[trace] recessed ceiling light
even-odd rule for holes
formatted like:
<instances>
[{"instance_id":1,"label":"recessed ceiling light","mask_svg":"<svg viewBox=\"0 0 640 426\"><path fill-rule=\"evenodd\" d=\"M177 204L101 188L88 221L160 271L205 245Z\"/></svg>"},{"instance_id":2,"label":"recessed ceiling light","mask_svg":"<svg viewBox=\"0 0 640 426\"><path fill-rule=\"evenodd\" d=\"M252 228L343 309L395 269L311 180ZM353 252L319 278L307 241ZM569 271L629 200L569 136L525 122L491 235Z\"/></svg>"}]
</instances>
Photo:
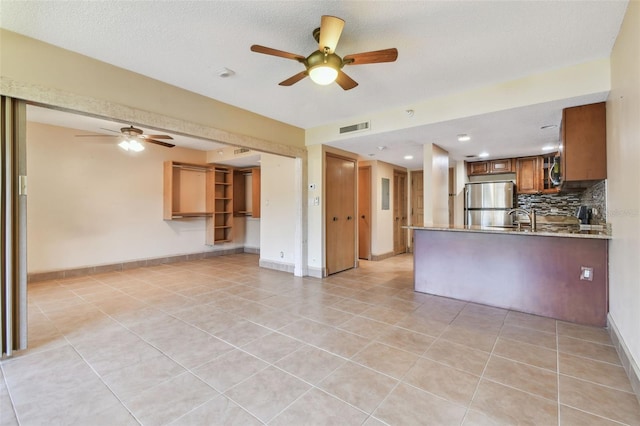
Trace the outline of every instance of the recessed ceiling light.
<instances>
[{"instance_id":1,"label":"recessed ceiling light","mask_svg":"<svg viewBox=\"0 0 640 426\"><path fill-rule=\"evenodd\" d=\"M472 138L469 135L465 134L458 134L457 137L459 142L465 142L470 140Z\"/></svg>"},{"instance_id":2,"label":"recessed ceiling light","mask_svg":"<svg viewBox=\"0 0 640 426\"><path fill-rule=\"evenodd\" d=\"M412 160L414 158L413 155L405 155L404 158L406 160Z\"/></svg>"},{"instance_id":3,"label":"recessed ceiling light","mask_svg":"<svg viewBox=\"0 0 640 426\"><path fill-rule=\"evenodd\" d=\"M542 151L552 151L557 149L557 146L553 145L548 145L543 147L542 146Z\"/></svg>"},{"instance_id":4,"label":"recessed ceiling light","mask_svg":"<svg viewBox=\"0 0 640 426\"><path fill-rule=\"evenodd\" d=\"M385 146L378 146L377 149L381 151L385 150L386 149L388 148Z\"/></svg>"},{"instance_id":5,"label":"recessed ceiling light","mask_svg":"<svg viewBox=\"0 0 640 426\"><path fill-rule=\"evenodd\" d=\"M489 155L489 153L485 152L483 152L479 154L478 157L483 158L488 157Z\"/></svg>"}]
</instances>

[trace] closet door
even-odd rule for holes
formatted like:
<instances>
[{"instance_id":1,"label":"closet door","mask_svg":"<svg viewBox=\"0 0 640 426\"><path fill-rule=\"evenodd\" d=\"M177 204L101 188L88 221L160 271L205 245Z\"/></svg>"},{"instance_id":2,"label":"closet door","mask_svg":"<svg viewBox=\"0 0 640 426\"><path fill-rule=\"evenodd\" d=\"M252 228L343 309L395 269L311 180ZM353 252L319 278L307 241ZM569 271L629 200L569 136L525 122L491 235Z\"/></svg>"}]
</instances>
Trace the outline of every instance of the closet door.
<instances>
[{"instance_id":1,"label":"closet door","mask_svg":"<svg viewBox=\"0 0 640 426\"><path fill-rule=\"evenodd\" d=\"M356 162L353 160L327 154L325 163L326 167L325 181L326 195L326 255L327 275L343 271L355 267L356 243Z\"/></svg>"}]
</instances>

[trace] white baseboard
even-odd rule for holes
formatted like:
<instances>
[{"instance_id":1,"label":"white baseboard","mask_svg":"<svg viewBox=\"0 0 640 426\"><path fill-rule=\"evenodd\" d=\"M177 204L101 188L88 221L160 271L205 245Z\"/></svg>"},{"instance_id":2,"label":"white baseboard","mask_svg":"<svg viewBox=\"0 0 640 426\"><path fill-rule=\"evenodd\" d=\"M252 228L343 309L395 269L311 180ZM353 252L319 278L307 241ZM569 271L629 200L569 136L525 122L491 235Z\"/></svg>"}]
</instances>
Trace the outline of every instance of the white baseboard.
<instances>
[{"instance_id":1,"label":"white baseboard","mask_svg":"<svg viewBox=\"0 0 640 426\"><path fill-rule=\"evenodd\" d=\"M294 263L287 263L269 260L259 259L259 266L268 269L287 272L294 274Z\"/></svg>"},{"instance_id":2,"label":"white baseboard","mask_svg":"<svg viewBox=\"0 0 640 426\"><path fill-rule=\"evenodd\" d=\"M622 363L631 383L631 385L640 403L640 368L631 355L629 350L622 337L610 313L608 316L608 328L611 339L617 351Z\"/></svg>"}]
</instances>

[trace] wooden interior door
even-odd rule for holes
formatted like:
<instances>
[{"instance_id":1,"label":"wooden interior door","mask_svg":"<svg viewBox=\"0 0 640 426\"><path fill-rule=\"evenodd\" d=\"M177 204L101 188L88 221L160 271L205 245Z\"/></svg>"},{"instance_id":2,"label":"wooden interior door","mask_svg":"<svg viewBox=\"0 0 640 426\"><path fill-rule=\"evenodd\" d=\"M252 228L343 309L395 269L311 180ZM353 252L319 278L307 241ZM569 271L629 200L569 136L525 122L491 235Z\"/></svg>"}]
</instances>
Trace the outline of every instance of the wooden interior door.
<instances>
[{"instance_id":1,"label":"wooden interior door","mask_svg":"<svg viewBox=\"0 0 640 426\"><path fill-rule=\"evenodd\" d=\"M394 171L394 191L393 200L394 222L394 226L393 230L394 234L394 254L399 254L407 252L407 230L402 227L407 225L407 173L400 171Z\"/></svg>"},{"instance_id":2,"label":"wooden interior door","mask_svg":"<svg viewBox=\"0 0 640 426\"><path fill-rule=\"evenodd\" d=\"M424 183L423 171L415 171L411 173L411 219L410 224L414 226L424 226L424 191L423 187Z\"/></svg>"},{"instance_id":3,"label":"wooden interior door","mask_svg":"<svg viewBox=\"0 0 640 426\"><path fill-rule=\"evenodd\" d=\"M371 166L358 167L358 258L371 260Z\"/></svg>"},{"instance_id":4,"label":"wooden interior door","mask_svg":"<svg viewBox=\"0 0 640 426\"><path fill-rule=\"evenodd\" d=\"M325 176L326 200L326 261L327 275L343 271L355 267L356 243L356 207L356 161L327 154L326 159L326 172Z\"/></svg>"}]
</instances>

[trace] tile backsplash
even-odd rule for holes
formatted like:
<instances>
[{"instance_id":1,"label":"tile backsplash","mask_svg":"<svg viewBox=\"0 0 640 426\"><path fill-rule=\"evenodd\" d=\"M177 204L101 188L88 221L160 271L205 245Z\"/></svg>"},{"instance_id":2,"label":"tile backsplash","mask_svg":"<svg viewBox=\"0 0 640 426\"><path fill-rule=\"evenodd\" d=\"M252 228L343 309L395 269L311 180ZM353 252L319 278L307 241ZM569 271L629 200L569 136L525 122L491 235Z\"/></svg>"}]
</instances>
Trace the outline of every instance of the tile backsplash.
<instances>
[{"instance_id":1,"label":"tile backsplash","mask_svg":"<svg viewBox=\"0 0 640 426\"><path fill-rule=\"evenodd\" d=\"M580 205L585 205L597 211L592 218L592 223L606 223L606 179L596 183L591 187L582 192L563 194L517 194L517 203L518 207L528 209L534 208L537 214L544 216L548 215L575 216L577 209Z\"/></svg>"}]
</instances>

